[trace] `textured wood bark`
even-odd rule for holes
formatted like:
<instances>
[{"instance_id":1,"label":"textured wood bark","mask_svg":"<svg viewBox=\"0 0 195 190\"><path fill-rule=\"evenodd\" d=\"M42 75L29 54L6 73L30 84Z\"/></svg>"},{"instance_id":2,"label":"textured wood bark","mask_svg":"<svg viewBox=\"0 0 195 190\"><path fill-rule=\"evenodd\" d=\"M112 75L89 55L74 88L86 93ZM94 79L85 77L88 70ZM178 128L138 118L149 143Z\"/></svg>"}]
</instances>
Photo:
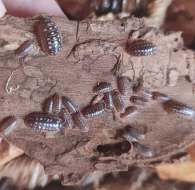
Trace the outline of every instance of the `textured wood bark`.
<instances>
[{"instance_id":1,"label":"textured wood bark","mask_svg":"<svg viewBox=\"0 0 195 190\"><path fill-rule=\"evenodd\" d=\"M42 111L43 101L50 95L56 92L71 98L75 104L82 108L89 104L94 95L92 89L97 82L104 81L111 82L116 89L116 78L111 71L118 61L122 62L118 73L129 77L135 80L139 78L144 79L144 85L151 90L158 90L167 94L172 98L195 107L193 90L194 72L194 53L183 48L182 40L179 33L170 34L166 36L156 29L145 27L143 21L135 18L129 18L117 21L99 22L92 21L72 22L63 18L52 18L58 26L62 34L63 46L61 52L56 56L46 56L41 50L37 51L39 47L38 42L27 57L19 59L15 57L14 50L27 39L36 39L36 28L38 17L34 18L22 19L7 16L0 20L0 42L1 46L0 53L0 119L13 115L17 116L19 121L18 128L4 138L20 148L29 156L38 160L45 168L46 174L63 174L64 183L75 182L90 172L98 170L106 171L117 170L126 170L129 164L147 165L157 162L172 162L172 156L194 140L194 120L188 120L169 115L165 112L162 105L154 102L148 107L141 108L141 114L125 122L120 120L118 115L114 121L112 113L108 111L98 119L87 120L91 130L87 133L82 133L77 129L68 130L65 138L62 132L40 132L32 130L24 124L24 117L30 113ZM147 159L134 150L116 157L116 156L105 157L91 150L99 144L116 142L116 140L110 139L103 135L103 130L124 126L131 123L136 124L139 129L145 131L145 138L139 142L150 147L154 154L153 158ZM133 40L138 38L145 39L156 44L158 52L154 55L145 57L133 57L125 52L125 46L128 39ZM129 97L123 97L126 107L130 105ZM6 86L9 77L10 81Z\"/></svg>"}]
</instances>

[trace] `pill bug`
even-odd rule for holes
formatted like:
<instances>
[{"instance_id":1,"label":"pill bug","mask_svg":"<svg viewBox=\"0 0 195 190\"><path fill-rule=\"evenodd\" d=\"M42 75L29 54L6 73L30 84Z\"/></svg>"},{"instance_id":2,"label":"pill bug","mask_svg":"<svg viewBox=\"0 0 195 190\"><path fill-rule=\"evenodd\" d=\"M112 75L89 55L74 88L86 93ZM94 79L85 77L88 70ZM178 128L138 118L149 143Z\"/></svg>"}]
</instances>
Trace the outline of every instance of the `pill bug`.
<instances>
[{"instance_id":1,"label":"pill bug","mask_svg":"<svg viewBox=\"0 0 195 190\"><path fill-rule=\"evenodd\" d=\"M53 98L51 97L49 97L45 100L43 109L44 113L47 113L52 114L53 112Z\"/></svg>"},{"instance_id":2,"label":"pill bug","mask_svg":"<svg viewBox=\"0 0 195 190\"><path fill-rule=\"evenodd\" d=\"M127 77L125 76L121 76L117 78L117 83L118 89L120 93L121 94L125 96L129 94L130 94L134 93L132 91L132 81Z\"/></svg>"},{"instance_id":3,"label":"pill bug","mask_svg":"<svg viewBox=\"0 0 195 190\"><path fill-rule=\"evenodd\" d=\"M141 144L138 142L132 142L134 148L138 150L141 154L147 157L152 157L153 155L152 151L147 147L146 146Z\"/></svg>"},{"instance_id":4,"label":"pill bug","mask_svg":"<svg viewBox=\"0 0 195 190\"><path fill-rule=\"evenodd\" d=\"M123 113L125 110L124 103L120 94L117 90L113 90L115 91L112 91L113 102L115 107L117 111Z\"/></svg>"},{"instance_id":5,"label":"pill bug","mask_svg":"<svg viewBox=\"0 0 195 190\"><path fill-rule=\"evenodd\" d=\"M111 83L105 82L101 82L99 83L94 87L93 92L96 93L100 94L103 93L113 90L112 89Z\"/></svg>"},{"instance_id":6,"label":"pill bug","mask_svg":"<svg viewBox=\"0 0 195 190\"><path fill-rule=\"evenodd\" d=\"M143 40L140 40L136 41L130 44L128 43L126 48L128 53L134 56L148 56L154 54L156 51L156 45L150 42L148 42Z\"/></svg>"},{"instance_id":7,"label":"pill bug","mask_svg":"<svg viewBox=\"0 0 195 190\"><path fill-rule=\"evenodd\" d=\"M73 128L73 122L70 114L67 109L63 108L62 109L60 113L59 114L60 119L61 118L64 123L64 126L66 126L71 129Z\"/></svg>"},{"instance_id":8,"label":"pill bug","mask_svg":"<svg viewBox=\"0 0 195 190\"><path fill-rule=\"evenodd\" d=\"M61 119L55 116L50 114L40 113L30 113L25 119L25 124L30 127L34 129L45 130L53 131L57 131L64 127L63 123Z\"/></svg>"},{"instance_id":9,"label":"pill bug","mask_svg":"<svg viewBox=\"0 0 195 190\"><path fill-rule=\"evenodd\" d=\"M107 92L105 93L104 94L104 98L103 99L106 105L106 108L112 110L114 106L113 104L113 100L111 92Z\"/></svg>"},{"instance_id":10,"label":"pill bug","mask_svg":"<svg viewBox=\"0 0 195 190\"><path fill-rule=\"evenodd\" d=\"M86 107L82 112L83 115L86 119L98 117L104 114L105 110L105 103L102 101L98 103L97 104Z\"/></svg>"},{"instance_id":11,"label":"pill bug","mask_svg":"<svg viewBox=\"0 0 195 190\"><path fill-rule=\"evenodd\" d=\"M32 49L34 45L32 41L30 40L28 40L26 41L15 50L15 55L19 58L26 56Z\"/></svg>"},{"instance_id":12,"label":"pill bug","mask_svg":"<svg viewBox=\"0 0 195 190\"><path fill-rule=\"evenodd\" d=\"M7 135L13 130L17 127L17 118L15 116L11 116L7 118L0 123L0 135Z\"/></svg>"},{"instance_id":13,"label":"pill bug","mask_svg":"<svg viewBox=\"0 0 195 190\"><path fill-rule=\"evenodd\" d=\"M134 88L134 92L139 95L146 98L152 98L152 94L153 96L152 92L151 92L142 86L140 85L136 85Z\"/></svg>"},{"instance_id":14,"label":"pill bug","mask_svg":"<svg viewBox=\"0 0 195 190\"><path fill-rule=\"evenodd\" d=\"M53 98L53 107L52 112L55 113L59 113L61 111L62 107L62 100L61 96L57 93L55 93L52 98Z\"/></svg>"},{"instance_id":15,"label":"pill bug","mask_svg":"<svg viewBox=\"0 0 195 190\"><path fill-rule=\"evenodd\" d=\"M86 123L85 119L82 114L82 113L78 111L72 114L72 118L76 126L80 128L82 132L88 132L89 128L87 123Z\"/></svg>"},{"instance_id":16,"label":"pill bug","mask_svg":"<svg viewBox=\"0 0 195 190\"><path fill-rule=\"evenodd\" d=\"M174 100L169 100L165 102L164 105L165 111L167 111L169 113L173 114L177 114L178 116L182 116L187 118L191 118L190 119L194 117L195 113L195 110L191 108L184 104Z\"/></svg>"},{"instance_id":17,"label":"pill bug","mask_svg":"<svg viewBox=\"0 0 195 190\"><path fill-rule=\"evenodd\" d=\"M133 104L139 105L146 106L150 104L150 103L147 99L137 96L131 96L130 98L130 102L135 103Z\"/></svg>"},{"instance_id":18,"label":"pill bug","mask_svg":"<svg viewBox=\"0 0 195 190\"><path fill-rule=\"evenodd\" d=\"M74 113L78 111L77 107L76 107L72 101L70 100L71 99L66 96L62 96L62 102L64 106L70 113Z\"/></svg>"},{"instance_id":19,"label":"pill bug","mask_svg":"<svg viewBox=\"0 0 195 190\"><path fill-rule=\"evenodd\" d=\"M137 138L141 139L145 138L145 134L141 131L134 127L130 125L129 125L125 127L125 131L129 132L130 133Z\"/></svg>"},{"instance_id":20,"label":"pill bug","mask_svg":"<svg viewBox=\"0 0 195 190\"><path fill-rule=\"evenodd\" d=\"M121 119L125 119L130 118L134 116L138 113L138 109L134 106L130 106L126 108L124 114L123 112L120 116Z\"/></svg>"},{"instance_id":21,"label":"pill bug","mask_svg":"<svg viewBox=\"0 0 195 190\"><path fill-rule=\"evenodd\" d=\"M153 92L152 95L152 99L154 100L161 101L165 101L169 100L169 98L166 94L158 92Z\"/></svg>"},{"instance_id":22,"label":"pill bug","mask_svg":"<svg viewBox=\"0 0 195 190\"><path fill-rule=\"evenodd\" d=\"M61 47L61 39L59 30L55 23L50 19L48 18L43 18L39 23L37 29L38 35L40 42L41 45L44 52L49 55L55 55L60 51Z\"/></svg>"}]
</instances>

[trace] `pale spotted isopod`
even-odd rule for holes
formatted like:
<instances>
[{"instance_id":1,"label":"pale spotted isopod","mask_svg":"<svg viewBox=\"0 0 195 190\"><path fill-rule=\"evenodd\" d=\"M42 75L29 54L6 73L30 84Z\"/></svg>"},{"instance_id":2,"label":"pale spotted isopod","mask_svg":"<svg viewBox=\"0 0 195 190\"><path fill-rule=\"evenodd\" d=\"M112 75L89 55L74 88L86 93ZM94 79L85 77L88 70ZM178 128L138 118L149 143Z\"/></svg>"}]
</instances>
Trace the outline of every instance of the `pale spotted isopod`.
<instances>
[{"instance_id":1,"label":"pale spotted isopod","mask_svg":"<svg viewBox=\"0 0 195 190\"><path fill-rule=\"evenodd\" d=\"M71 129L73 128L73 122L70 114L67 109L63 108L62 109L60 113L59 114L60 119L61 118L64 123L64 125Z\"/></svg>"},{"instance_id":2,"label":"pale spotted isopod","mask_svg":"<svg viewBox=\"0 0 195 190\"><path fill-rule=\"evenodd\" d=\"M116 90L112 91L113 102L115 107L118 112L122 113L126 110L125 109L124 103L120 94L118 91L119 90Z\"/></svg>"},{"instance_id":3,"label":"pale spotted isopod","mask_svg":"<svg viewBox=\"0 0 195 190\"><path fill-rule=\"evenodd\" d=\"M100 116L104 114L105 110L105 103L102 101L98 102L97 104L86 107L82 112L83 115L86 119L99 117Z\"/></svg>"},{"instance_id":4,"label":"pale spotted isopod","mask_svg":"<svg viewBox=\"0 0 195 190\"><path fill-rule=\"evenodd\" d=\"M137 105L139 105L146 106L150 104L150 103L147 99L137 96L131 96L130 99L131 102Z\"/></svg>"},{"instance_id":5,"label":"pale spotted isopod","mask_svg":"<svg viewBox=\"0 0 195 190\"><path fill-rule=\"evenodd\" d=\"M59 113L61 111L62 107L62 100L61 96L57 93L55 93L52 98L53 98L53 107L52 112L55 113Z\"/></svg>"},{"instance_id":6,"label":"pale spotted isopod","mask_svg":"<svg viewBox=\"0 0 195 190\"><path fill-rule=\"evenodd\" d=\"M134 56L146 56L154 54L156 51L156 45L150 42L148 42L143 40L140 40L136 41L130 44L127 44L126 49L128 53Z\"/></svg>"},{"instance_id":7,"label":"pale spotted isopod","mask_svg":"<svg viewBox=\"0 0 195 190\"><path fill-rule=\"evenodd\" d=\"M61 47L61 39L59 30L55 23L50 19L48 18L44 18L39 22L37 30L40 43L44 52L49 55L55 55L60 51Z\"/></svg>"},{"instance_id":8,"label":"pale spotted isopod","mask_svg":"<svg viewBox=\"0 0 195 190\"><path fill-rule=\"evenodd\" d=\"M164 105L165 110L169 113L178 115L179 116L180 116L191 119L192 118L193 118L195 114L195 110L191 108L184 104L177 101L171 100L169 100L165 102Z\"/></svg>"},{"instance_id":9,"label":"pale spotted isopod","mask_svg":"<svg viewBox=\"0 0 195 190\"><path fill-rule=\"evenodd\" d=\"M30 113L25 119L25 124L34 129L45 130L53 131L57 131L64 127L63 121L59 118L55 116L50 114L40 113Z\"/></svg>"},{"instance_id":10,"label":"pale spotted isopod","mask_svg":"<svg viewBox=\"0 0 195 190\"><path fill-rule=\"evenodd\" d=\"M17 118L15 116L11 116L7 118L0 123L0 136L7 135L13 130L17 127Z\"/></svg>"},{"instance_id":11,"label":"pale spotted isopod","mask_svg":"<svg viewBox=\"0 0 195 190\"><path fill-rule=\"evenodd\" d=\"M62 102L64 106L71 114L77 112L78 110L76 106L75 107L74 103L70 100L71 99L66 96L62 96Z\"/></svg>"},{"instance_id":12,"label":"pale spotted isopod","mask_svg":"<svg viewBox=\"0 0 195 190\"><path fill-rule=\"evenodd\" d=\"M130 106L126 108L124 114L123 112L120 116L121 119L125 119L130 118L134 116L138 113L138 109L134 106Z\"/></svg>"},{"instance_id":13,"label":"pale spotted isopod","mask_svg":"<svg viewBox=\"0 0 195 190\"><path fill-rule=\"evenodd\" d=\"M94 87L93 92L96 93L100 94L103 93L113 90L112 89L111 83L105 82L101 82L99 83Z\"/></svg>"},{"instance_id":14,"label":"pale spotted isopod","mask_svg":"<svg viewBox=\"0 0 195 190\"><path fill-rule=\"evenodd\" d=\"M139 95L146 98L152 98L152 93L148 90L142 86L140 85L138 85L134 87L134 92Z\"/></svg>"},{"instance_id":15,"label":"pale spotted isopod","mask_svg":"<svg viewBox=\"0 0 195 190\"><path fill-rule=\"evenodd\" d=\"M131 80L129 80L131 79L125 76L121 76L117 78L117 83L118 89L121 94L125 96L129 94L133 95L131 94L133 94L132 86L133 84Z\"/></svg>"},{"instance_id":16,"label":"pale spotted isopod","mask_svg":"<svg viewBox=\"0 0 195 190\"><path fill-rule=\"evenodd\" d=\"M113 100L111 92L107 92L105 93L104 94L104 98L103 99L106 105L106 108L112 110L114 106L113 104Z\"/></svg>"},{"instance_id":17,"label":"pale spotted isopod","mask_svg":"<svg viewBox=\"0 0 195 190\"><path fill-rule=\"evenodd\" d=\"M49 97L45 100L43 110L46 114L47 113L52 114L53 112L53 97Z\"/></svg>"},{"instance_id":18,"label":"pale spotted isopod","mask_svg":"<svg viewBox=\"0 0 195 190\"><path fill-rule=\"evenodd\" d=\"M34 46L32 41L30 40L25 41L22 45L20 45L18 49L15 50L15 55L19 58L26 56L32 49L33 47Z\"/></svg>"},{"instance_id":19,"label":"pale spotted isopod","mask_svg":"<svg viewBox=\"0 0 195 190\"><path fill-rule=\"evenodd\" d=\"M165 101L169 100L169 98L166 94L158 92L153 92L152 94L152 98L153 100L162 101L160 102Z\"/></svg>"},{"instance_id":20,"label":"pale spotted isopod","mask_svg":"<svg viewBox=\"0 0 195 190\"><path fill-rule=\"evenodd\" d=\"M74 113L73 112L72 117L74 122L76 126L80 128L82 132L88 132L89 128L87 123L86 122L84 117L81 112L78 111Z\"/></svg>"},{"instance_id":21,"label":"pale spotted isopod","mask_svg":"<svg viewBox=\"0 0 195 190\"><path fill-rule=\"evenodd\" d=\"M134 148L138 150L141 154L147 157L152 157L153 155L152 151L147 147L146 146L141 144L137 142L132 142Z\"/></svg>"}]
</instances>

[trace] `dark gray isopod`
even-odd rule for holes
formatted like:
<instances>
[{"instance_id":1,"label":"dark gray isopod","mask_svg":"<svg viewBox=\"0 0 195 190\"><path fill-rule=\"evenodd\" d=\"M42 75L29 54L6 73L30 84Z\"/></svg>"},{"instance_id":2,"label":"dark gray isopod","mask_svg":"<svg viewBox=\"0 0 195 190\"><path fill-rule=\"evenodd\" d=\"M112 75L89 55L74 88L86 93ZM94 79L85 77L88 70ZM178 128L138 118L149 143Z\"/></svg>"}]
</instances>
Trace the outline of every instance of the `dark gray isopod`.
<instances>
[{"instance_id":1,"label":"dark gray isopod","mask_svg":"<svg viewBox=\"0 0 195 190\"><path fill-rule=\"evenodd\" d=\"M133 94L132 86L133 84L131 80L129 80L131 79L125 76L122 76L117 78L117 83L118 89L120 93L121 94L125 96L129 94L133 95L131 94Z\"/></svg>"},{"instance_id":2,"label":"dark gray isopod","mask_svg":"<svg viewBox=\"0 0 195 190\"><path fill-rule=\"evenodd\" d=\"M124 103L120 94L117 90L113 90L115 91L112 91L113 102L115 107L118 112L122 113L126 110L125 109Z\"/></svg>"},{"instance_id":3,"label":"dark gray isopod","mask_svg":"<svg viewBox=\"0 0 195 190\"><path fill-rule=\"evenodd\" d=\"M53 112L53 97L49 97L45 100L44 104L44 108L43 106L44 113L47 113L52 114Z\"/></svg>"},{"instance_id":4,"label":"dark gray isopod","mask_svg":"<svg viewBox=\"0 0 195 190\"><path fill-rule=\"evenodd\" d=\"M98 93L98 94L107 92L112 90L112 88L111 83L105 82L101 82L99 83L94 87L93 91L94 93Z\"/></svg>"},{"instance_id":5,"label":"dark gray isopod","mask_svg":"<svg viewBox=\"0 0 195 190\"><path fill-rule=\"evenodd\" d=\"M139 105L146 106L150 104L150 103L147 99L137 96L131 96L130 99L131 102L137 105Z\"/></svg>"},{"instance_id":6,"label":"dark gray isopod","mask_svg":"<svg viewBox=\"0 0 195 190\"><path fill-rule=\"evenodd\" d=\"M153 100L162 101L160 102L165 101L169 100L169 98L166 94L158 92L153 92L152 94L152 98Z\"/></svg>"},{"instance_id":7,"label":"dark gray isopod","mask_svg":"<svg viewBox=\"0 0 195 190\"><path fill-rule=\"evenodd\" d=\"M15 55L19 58L26 56L32 49L33 47L34 46L32 41L30 40L25 41L22 45L20 45L18 49L15 50Z\"/></svg>"},{"instance_id":8,"label":"dark gray isopod","mask_svg":"<svg viewBox=\"0 0 195 190\"><path fill-rule=\"evenodd\" d=\"M107 92L105 93L104 94L104 98L103 99L106 105L106 108L112 110L114 106L113 103L112 93L111 92Z\"/></svg>"},{"instance_id":9,"label":"dark gray isopod","mask_svg":"<svg viewBox=\"0 0 195 190\"><path fill-rule=\"evenodd\" d=\"M52 96L53 100L53 107L52 112L55 113L59 113L61 111L62 107L62 97L57 93L56 93Z\"/></svg>"},{"instance_id":10,"label":"dark gray isopod","mask_svg":"<svg viewBox=\"0 0 195 190\"><path fill-rule=\"evenodd\" d=\"M70 100L71 99L66 96L62 96L62 102L64 106L69 112L70 113L72 114L73 113L77 112L78 110L74 103Z\"/></svg>"},{"instance_id":11,"label":"dark gray isopod","mask_svg":"<svg viewBox=\"0 0 195 190\"><path fill-rule=\"evenodd\" d=\"M138 109L134 106L130 106L126 108L124 113L121 113L120 117L121 119L125 119L130 118L134 116L138 113Z\"/></svg>"},{"instance_id":12,"label":"dark gray isopod","mask_svg":"<svg viewBox=\"0 0 195 190\"><path fill-rule=\"evenodd\" d=\"M138 150L141 154L147 157L152 157L153 155L152 151L147 147L146 146L141 144L137 142L134 142L132 143L134 148Z\"/></svg>"},{"instance_id":13,"label":"dark gray isopod","mask_svg":"<svg viewBox=\"0 0 195 190\"><path fill-rule=\"evenodd\" d=\"M15 116L11 116L7 118L0 123L0 135L6 135L8 134L17 127L17 118Z\"/></svg>"},{"instance_id":14,"label":"dark gray isopod","mask_svg":"<svg viewBox=\"0 0 195 190\"><path fill-rule=\"evenodd\" d=\"M139 95L146 98L152 98L152 92L149 91L149 90L142 86L140 85L138 85L134 87L134 92Z\"/></svg>"},{"instance_id":15,"label":"dark gray isopod","mask_svg":"<svg viewBox=\"0 0 195 190\"><path fill-rule=\"evenodd\" d=\"M62 109L60 113L59 114L60 119L61 118L64 123L64 125L71 129L73 128L73 122L70 114L67 109L63 108Z\"/></svg>"}]
</instances>

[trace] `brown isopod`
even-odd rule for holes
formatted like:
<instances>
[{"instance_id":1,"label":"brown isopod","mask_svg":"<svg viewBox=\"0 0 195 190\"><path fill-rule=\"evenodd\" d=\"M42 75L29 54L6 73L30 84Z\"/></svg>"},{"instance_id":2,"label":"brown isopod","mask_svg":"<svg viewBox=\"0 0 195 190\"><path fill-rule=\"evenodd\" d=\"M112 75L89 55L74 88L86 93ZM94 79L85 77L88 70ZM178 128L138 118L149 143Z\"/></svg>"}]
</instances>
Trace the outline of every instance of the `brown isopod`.
<instances>
[{"instance_id":1,"label":"brown isopod","mask_svg":"<svg viewBox=\"0 0 195 190\"><path fill-rule=\"evenodd\" d=\"M129 132L130 133L137 138L141 139L145 138L145 134L141 131L130 125L129 125L125 127L125 131Z\"/></svg>"},{"instance_id":2,"label":"brown isopod","mask_svg":"<svg viewBox=\"0 0 195 190\"><path fill-rule=\"evenodd\" d=\"M121 94L125 96L129 94L133 94L132 87L133 83L132 83L131 79L125 76L121 76L117 78L117 83L118 89Z\"/></svg>"},{"instance_id":3,"label":"brown isopod","mask_svg":"<svg viewBox=\"0 0 195 190\"><path fill-rule=\"evenodd\" d=\"M152 92L151 92L142 86L140 85L138 85L134 87L134 92L139 95L146 98L152 98Z\"/></svg>"},{"instance_id":4,"label":"brown isopod","mask_svg":"<svg viewBox=\"0 0 195 190\"><path fill-rule=\"evenodd\" d=\"M113 102L115 107L117 111L122 113L126 110L125 109L124 103L120 94L118 91L119 90L116 90L112 91Z\"/></svg>"},{"instance_id":5,"label":"brown isopod","mask_svg":"<svg viewBox=\"0 0 195 190\"><path fill-rule=\"evenodd\" d=\"M47 113L52 114L53 112L53 97L49 97L45 100L43 109L44 113Z\"/></svg>"},{"instance_id":6,"label":"brown isopod","mask_svg":"<svg viewBox=\"0 0 195 190\"><path fill-rule=\"evenodd\" d=\"M104 98L103 99L106 105L106 108L112 110L114 106L113 104L113 100L111 92L107 92L105 93L104 94Z\"/></svg>"},{"instance_id":7,"label":"brown isopod","mask_svg":"<svg viewBox=\"0 0 195 190\"><path fill-rule=\"evenodd\" d=\"M150 104L150 103L147 99L137 96L131 96L130 99L131 102L137 105L139 105L146 106Z\"/></svg>"},{"instance_id":8,"label":"brown isopod","mask_svg":"<svg viewBox=\"0 0 195 190\"><path fill-rule=\"evenodd\" d=\"M73 112L72 117L74 122L76 126L80 128L82 131L83 132L88 132L89 128L87 123L86 123L85 119L82 114L82 113L78 111L74 113Z\"/></svg>"},{"instance_id":9,"label":"brown isopod","mask_svg":"<svg viewBox=\"0 0 195 190\"><path fill-rule=\"evenodd\" d=\"M100 94L103 93L113 90L112 89L111 83L105 82L101 82L99 83L94 87L93 92L96 93Z\"/></svg>"},{"instance_id":10,"label":"brown isopod","mask_svg":"<svg viewBox=\"0 0 195 190\"><path fill-rule=\"evenodd\" d=\"M121 119L125 119L130 118L134 116L138 113L138 109L134 106L130 106L126 108L124 114L123 112L120 116Z\"/></svg>"},{"instance_id":11,"label":"brown isopod","mask_svg":"<svg viewBox=\"0 0 195 190\"><path fill-rule=\"evenodd\" d=\"M158 92L153 92L152 94L152 98L153 100L162 101L160 102L165 101L169 100L169 98L166 94Z\"/></svg>"},{"instance_id":12,"label":"brown isopod","mask_svg":"<svg viewBox=\"0 0 195 190\"><path fill-rule=\"evenodd\" d=\"M94 105L86 107L82 112L83 115L86 119L98 117L104 114L105 110L105 103L102 101Z\"/></svg>"},{"instance_id":13,"label":"brown isopod","mask_svg":"<svg viewBox=\"0 0 195 190\"><path fill-rule=\"evenodd\" d=\"M56 92L53 96L53 107L52 112L55 113L59 113L61 111L62 107L62 97L57 93Z\"/></svg>"},{"instance_id":14,"label":"brown isopod","mask_svg":"<svg viewBox=\"0 0 195 190\"><path fill-rule=\"evenodd\" d=\"M126 49L128 53L134 56L148 56L154 54L156 51L156 45L150 42L142 40L137 40L139 41L136 41L130 44L127 44Z\"/></svg>"},{"instance_id":15,"label":"brown isopod","mask_svg":"<svg viewBox=\"0 0 195 190\"><path fill-rule=\"evenodd\" d=\"M62 96L62 102L64 106L71 114L77 112L78 110L76 106L75 107L74 103L70 100L71 99L66 96Z\"/></svg>"},{"instance_id":16,"label":"brown isopod","mask_svg":"<svg viewBox=\"0 0 195 190\"><path fill-rule=\"evenodd\" d=\"M11 116L7 118L0 123L0 136L7 135L13 130L17 127L17 118L15 116Z\"/></svg>"},{"instance_id":17,"label":"brown isopod","mask_svg":"<svg viewBox=\"0 0 195 190\"><path fill-rule=\"evenodd\" d=\"M195 110L191 108L184 104L177 101L171 100L169 100L165 102L164 105L165 111L167 111L169 113L174 114L178 114L176 115L191 119L192 118L193 118L195 114Z\"/></svg>"},{"instance_id":18,"label":"brown isopod","mask_svg":"<svg viewBox=\"0 0 195 190\"><path fill-rule=\"evenodd\" d=\"M134 148L138 150L141 154L147 157L152 157L153 155L152 151L147 147L146 146L141 144L137 142L132 142Z\"/></svg>"},{"instance_id":19,"label":"brown isopod","mask_svg":"<svg viewBox=\"0 0 195 190\"><path fill-rule=\"evenodd\" d=\"M32 49L33 47L34 46L32 41L30 40L28 40L26 41L15 50L15 55L19 58L26 56Z\"/></svg>"},{"instance_id":20,"label":"brown isopod","mask_svg":"<svg viewBox=\"0 0 195 190\"><path fill-rule=\"evenodd\" d=\"M64 123L64 125L71 129L73 128L73 122L70 114L67 109L63 108L62 109L60 113L59 114L60 119L61 118Z\"/></svg>"},{"instance_id":21,"label":"brown isopod","mask_svg":"<svg viewBox=\"0 0 195 190\"><path fill-rule=\"evenodd\" d=\"M55 55L60 51L61 47L61 39L59 30L55 23L50 19L48 18L44 18L39 22L37 30L40 43L44 52L49 55Z\"/></svg>"}]
</instances>

